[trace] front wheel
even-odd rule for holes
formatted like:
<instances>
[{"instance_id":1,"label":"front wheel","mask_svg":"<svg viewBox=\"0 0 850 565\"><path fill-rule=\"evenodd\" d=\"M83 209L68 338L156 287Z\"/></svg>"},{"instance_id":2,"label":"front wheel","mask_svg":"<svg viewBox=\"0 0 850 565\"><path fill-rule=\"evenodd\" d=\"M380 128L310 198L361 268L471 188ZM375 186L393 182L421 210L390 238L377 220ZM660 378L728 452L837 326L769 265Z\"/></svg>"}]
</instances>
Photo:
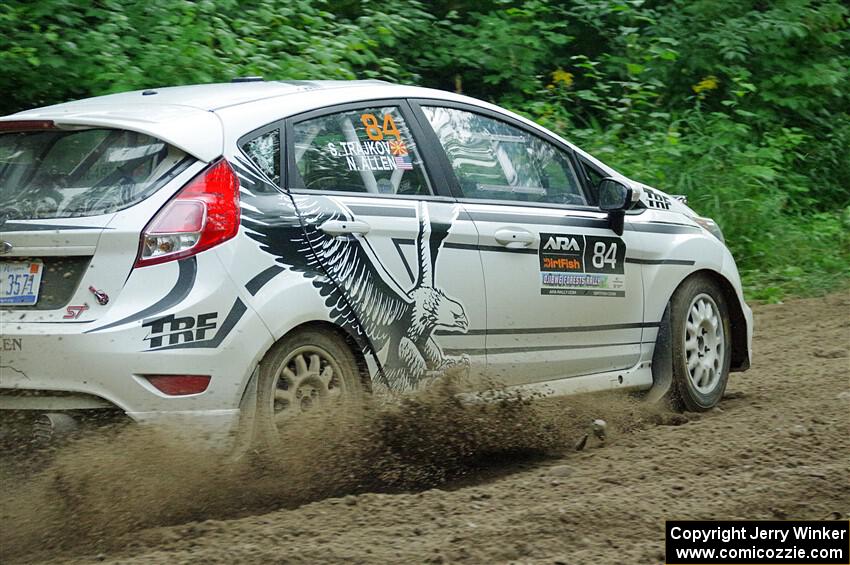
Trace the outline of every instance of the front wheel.
<instances>
[{"instance_id":1,"label":"front wheel","mask_svg":"<svg viewBox=\"0 0 850 565\"><path fill-rule=\"evenodd\" d=\"M717 284L705 277L695 277L684 282L671 299L671 324L673 376L672 399L676 407L693 411L706 411L717 405L724 393L728 378L731 358L730 343L730 323L725 296Z\"/></svg>"},{"instance_id":2,"label":"front wheel","mask_svg":"<svg viewBox=\"0 0 850 565\"><path fill-rule=\"evenodd\" d=\"M360 398L363 393L359 370L355 357L345 341L334 333L315 329L305 329L284 337L268 352L259 365L257 400L257 422L260 441L270 446L275 445L281 430L297 416L321 406L333 405Z\"/></svg>"}]
</instances>

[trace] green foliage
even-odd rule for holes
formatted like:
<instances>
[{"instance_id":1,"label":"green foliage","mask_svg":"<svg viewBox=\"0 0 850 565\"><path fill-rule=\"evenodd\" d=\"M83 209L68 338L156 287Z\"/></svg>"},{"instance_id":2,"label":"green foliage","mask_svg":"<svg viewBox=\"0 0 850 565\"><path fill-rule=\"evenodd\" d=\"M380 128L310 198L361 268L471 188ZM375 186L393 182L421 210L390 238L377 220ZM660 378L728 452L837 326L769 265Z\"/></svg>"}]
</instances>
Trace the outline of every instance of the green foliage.
<instances>
[{"instance_id":1,"label":"green foliage","mask_svg":"<svg viewBox=\"0 0 850 565\"><path fill-rule=\"evenodd\" d=\"M817 292L850 282L850 8L841 0L478 0L399 0L383 3L366 0L100 0L87 4L68 0L7 0L0 4L0 114L76 98L144 87L218 81L254 74L276 79L335 78L381 78L453 90L502 104L543 123L628 175L669 192L688 194L692 208L721 224L752 297L776 301L785 295Z\"/></svg>"},{"instance_id":2,"label":"green foliage","mask_svg":"<svg viewBox=\"0 0 850 565\"><path fill-rule=\"evenodd\" d=\"M399 13L387 14L365 6L354 20L339 20L329 9L328 2L308 0L201 1L167 0L78 2L73 0L28 1L12 0L0 4L0 67L4 68L0 88L6 95L0 103L0 113L76 98L155 86L226 81L235 76L257 75L294 79L316 78L343 79L390 75L406 81L417 78L401 61L392 56L399 43L411 39L415 26L429 17L416 3L397 2Z\"/></svg>"}]
</instances>

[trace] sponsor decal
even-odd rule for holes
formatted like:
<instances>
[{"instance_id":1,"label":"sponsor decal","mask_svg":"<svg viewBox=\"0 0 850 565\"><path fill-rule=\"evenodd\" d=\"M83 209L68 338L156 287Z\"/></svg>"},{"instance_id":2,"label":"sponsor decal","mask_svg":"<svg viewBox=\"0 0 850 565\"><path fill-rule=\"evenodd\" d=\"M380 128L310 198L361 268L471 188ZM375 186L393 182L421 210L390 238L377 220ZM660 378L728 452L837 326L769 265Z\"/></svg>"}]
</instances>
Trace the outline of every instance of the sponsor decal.
<instances>
[{"instance_id":1,"label":"sponsor decal","mask_svg":"<svg viewBox=\"0 0 850 565\"><path fill-rule=\"evenodd\" d=\"M624 267L626 250L625 241L616 237L590 236L575 234L541 233L541 246L539 252L539 263L541 275L541 295L571 295L621 297L625 295L625 274Z\"/></svg>"},{"instance_id":2,"label":"sponsor decal","mask_svg":"<svg viewBox=\"0 0 850 565\"><path fill-rule=\"evenodd\" d=\"M376 171L413 170L414 165L409 154L409 149L396 125L392 115L386 114L382 116L368 113L360 115L361 123L365 129L367 140L329 142L326 146L326 150L332 157L345 160L347 167L349 171Z\"/></svg>"},{"instance_id":3,"label":"sponsor decal","mask_svg":"<svg viewBox=\"0 0 850 565\"><path fill-rule=\"evenodd\" d=\"M669 210L671 205L670 199L664 195L648 187L644 189L646 196L646 203L649 208L652 208L665 210Z\"/></svg>"},{"instance_id":4,"label":"sponsor decal","mask_svg":"<svg viewBox=\"0 0 850 565\"><path fill-rule=\"evenodd\" d=\"M353 171L392 171L397 169L404 170L413 170L413 165L406 145L402 140L396 141L345 141L329 142L326 146L327 152L335 158L345 159L348 170Z\"/></svg>"},{"instance_id":5,"label":"sponsor decal","mask_svg":"<svg viewBox=\"0 0 850 565\"><path fill-rule=\"evenodd\" d=\"M4 351L8 352L13 351L22 351L22 338L8 338L4 337L0 339L0 351Z\"/></svg>"},{"instance_id":6,"label":"sponsor decal","mask_svg":"<svg viewBox=\"0 0 850 565\"><path fill-rule=\"evenodd\" d=\"M581 248L574 236L560 236L550 235L547 239L543 250L573 252L571 251L579 252Z\"/></svg>"},{"instance_id":7,"label":"sponsor decal","mask_svg":"<svg viewBox=\"0 0 850 565\"><path fill-rule=\"evenodd\" d=\"M81 315L81 314L89 309L88 303L82 305L68 306L66 309L66 313L63 317L63 319L78 319Z\"/></svg>"},{"instance_id":8,"label":"sponsor decal","mask_svg":"<svg viewBox=\"0 0 850 565\"><path fill-rule=\"evenodd\" d=\"M405 170L413 170L413 165L410 160L409 156L398 156L394 158L394 164L396 169Z\"/></svg>"},{"instance_id":9,"label":"sponsor decal","mask_svg":"<svg viewBox=\"0 0 850 565\"><path fill-rule=\"evenodd\" d=\"M149 342L149 348L153 349L166 345L174 345L204 340L208 337L207 333L217 329L217 312L211 312L194 316L176 317L172 315L144 322L141 327L150 328L149 333L144 340Z\"/></svg>"},{"instance_id":10,"label":"sponsor decal","mask_svg":"<svg viewBox=\"0 0 850 565\"><path fill-rule=\"evenodd\" d=\"M368 138L373 141L380 141L387 137L393 137L397 140L401 140L401 135L397 127L391 114L385 114L382 118L382 125L379 125L379 119L373 114L369 113L361 114L361 122L365 128L366 133Z\"/></svg>"},{"instance_id":11,"label":"sponsor decal","mask_svg":"<svg viewBox=\"0 0 850 565\"><path fill-rule=\"evenodd\" d=\"M407 156L408 152L405 143L400 140L395 141L390 141L389 146L392 156Z\"/></svg>"}]
</instances>

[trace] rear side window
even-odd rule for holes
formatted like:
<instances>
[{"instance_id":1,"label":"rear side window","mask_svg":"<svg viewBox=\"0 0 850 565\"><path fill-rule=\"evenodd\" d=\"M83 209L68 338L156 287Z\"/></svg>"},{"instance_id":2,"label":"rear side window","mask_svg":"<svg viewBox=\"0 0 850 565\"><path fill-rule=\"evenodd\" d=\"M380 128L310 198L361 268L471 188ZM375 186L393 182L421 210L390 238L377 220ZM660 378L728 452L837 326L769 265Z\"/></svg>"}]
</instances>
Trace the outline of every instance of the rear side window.
<instances>
[{"instance_id":1,"label":"rear side window","mask_svg":"<svg viewBox=\"0 0 850 565\"><path fill-rule=\"evenodd\" d=\"M150 196L193 161L186 153L158 139L136 132L112 129L87 129L75 131L44 130L4 133L0 134L0 215L10 219L34 219L79 217L110 213L133 205Z\"/></svg>"},{"instance_id":2,"label":"rear side window","mask_svg":"<svg viewBox=\"0 0 850 565\"><path fill-rule=\"evenodd\" d=\"M574 205L587 205L569 156L555 145L505 122L475 113L445 107L422 107L424 112L448 157L465 198Z\"/></svg>"},{"instance_id":3,"label":"rear side window","mask_svg":"<svg viewBox=\"0 0 850 565\"><path fill-rule=\"evenodd\" d=\"M244 152L276 186L280 186L280 166L281 162L280 143L280 130L276 128L259 135L246 142L242 147Z\"/></svg>"},{"instance_id":4,"label":"rear side window","mask_svg":"<svg viewBox=\"0 0 850 565\"><path fill-rule=\"evenodd\" d=\"M294 123L294 160L303 184L293 188L395 195L427 195L431 193L417 146L398 108L390 106L359 109L330 114Z\"/></svg>"}]
</instances>

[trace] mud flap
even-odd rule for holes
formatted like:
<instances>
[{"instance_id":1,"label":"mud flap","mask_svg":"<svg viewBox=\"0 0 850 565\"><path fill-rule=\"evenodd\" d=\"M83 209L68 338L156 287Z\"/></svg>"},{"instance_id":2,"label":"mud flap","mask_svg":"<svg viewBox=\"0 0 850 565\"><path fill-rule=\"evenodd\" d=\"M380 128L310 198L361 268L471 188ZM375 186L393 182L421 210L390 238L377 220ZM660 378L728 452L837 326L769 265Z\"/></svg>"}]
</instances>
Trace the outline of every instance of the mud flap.
<instances>
[{"instance_id":1,"label":"mud flap","mask_svg":"<svg viewBox=\"0 0 850 565\"><path fill-rule=\"evenodd\" d=\"M259 366L257 366L253 372L243 393L239 406L240 410L239 423L238 427L235 433L235 440L232 451L230 455L234 460L242 458L251 448L254 442L256 430L256 414L258 390Z\"/></svg>"},{"instance_id":2,"label":"mud flap","mask_svg":"<svg viewBox=\"0 0 850 565\"><path fill-rule=\"evenodd\" d=\"M670 316L671 304L667 303L659 328L652 360L652 369L653 385L644 398L650 402L657 402L665 398L670 390L672 383L672 342Z\"/></svg>"}]
</instances>

